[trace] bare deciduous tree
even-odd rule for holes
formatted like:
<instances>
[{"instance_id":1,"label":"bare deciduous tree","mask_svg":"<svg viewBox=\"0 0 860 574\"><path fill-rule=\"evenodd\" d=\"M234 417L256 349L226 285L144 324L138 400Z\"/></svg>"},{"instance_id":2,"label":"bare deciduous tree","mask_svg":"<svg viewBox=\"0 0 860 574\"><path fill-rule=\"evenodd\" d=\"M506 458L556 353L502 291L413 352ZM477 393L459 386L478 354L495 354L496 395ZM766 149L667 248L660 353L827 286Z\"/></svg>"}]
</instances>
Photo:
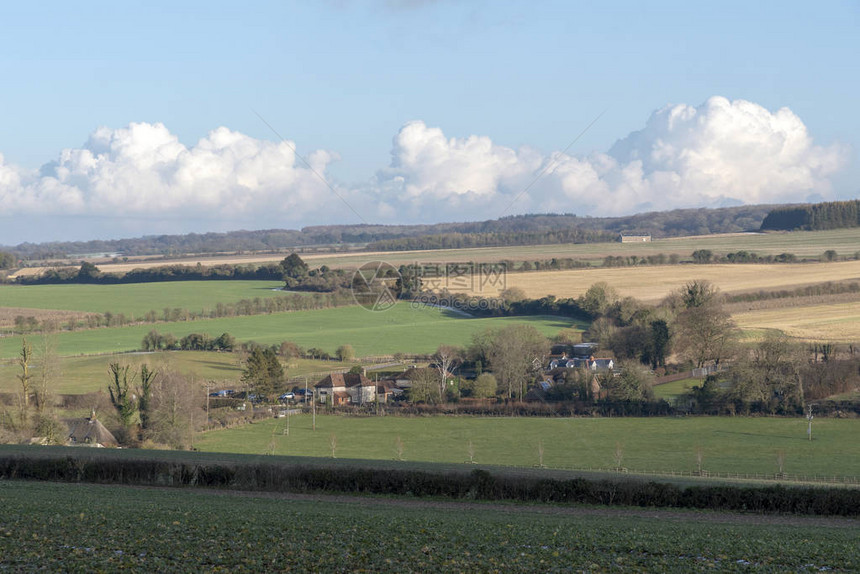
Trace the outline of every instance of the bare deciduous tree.
<instances>
[{"instance_id":1,"label":"bare deciduous tree","mask_svg":"<svg viewBox=\"0 0 860 574\"><path fill-rule=\"evenodd\" d=\"M38 355L38 369L34 391L35 405L38 413L43 414L50 400L51 387L60 374L59 359L56 349L56 340L53 335L45 334L41 338Z\"/></svg>"},{"instance_id":2,"label":"bare deciduous tree","mask_svg":"<svg viewBox=\"0 0 860 574\"><path fill-rule=\"evenodd\" d=\"M22 347L19 354L18 363L21 369L21 373L17 376L21 386L23 415L26 419L26 414L29 409L30 396L32 380L32 374L30 371L31 364L33 360L33 355L32 346L27 342L26 338L22 338Z\"/></svg>"},{"instance_id":3,"label":"bare deciduous tree","mask_svg":"<svg viewBox=\"0 0 860 574\"><path fill-rule=\"evenodd\" d=\"M401 461L405 459L403 457L404 453L405 447L404 443L398 434L394 442L394 449L396 460Z\"/></svg>"},{"instance_id":4,"label":"bare deciduous tree","mask_svg":"<svg viewBox=\"0 0 860 574\"><path fill-rule=\"evenodd\" d=\"M677 350L700 368L711 361L717 364L732 354L737 336L737 329L728 312L724 310L718 289L706 281L698 280L689 283L681 289L680 300L683 306L676 320L676 332Z\"/></svg>"},{"instance_id":5,"label":"bare deciduous tree","mask_svg":"<svg viewBox=\"0 0 860 574\"><path fill-rule=\"evenodd\" d=\"M141 425L141 430L146 431L152 422L150 421L152 405L152 388L154 380L157 374L155 371L149 369L148 365L145 364L141 366L140 373L141 377L139 390L138 407Z\"/></svg>"},{"instance_id":6,"label":"bare deciduous tree","mask_svg":"<svg viewBox=\"0 0 860 574\"><path fill-rule=\"evenodd\" d=\"M151 404L147 418L147 428L144 433L144 438L179 449L189 448L192 443L195 421L202 426L206 424L206 419L203 392L191 379L173 371L160 369L157 376L151 377Z\"/></svg>"},{"instance_id":7,"label":"bare deciduous tree","mask_svg":"<svg viewBox=\"0 0 860 574\"><path fill-rule=\"evenodd\" d=\"M336 458L337 441L337 437L335 433L331 433L329 439L331 454L331 458Z\"/></svg>"},{"instance_id":8,"label":"bare deciduous tree","mask_svg":"<svg viewBox=\"0 0 860 574\"><path fill-rule=\"evenodd\" d=\"M434 356L435 364L440 377L439 388L440 399L444 402L447 389L447 379L452 371L461 360L462 355L462 351L457 347L449 345L440 345Z\"/></svg>"},{"instance_id":9,"label":"bare deciduous tree","mask_svg":"<svg viewBox=\"0 0 860 574\"><path fill-rule=\"evenodd\" d=\"M615 445L614 455L615 469L621 471L625 469L622 465L624 456L624 445L620 442L616 442Z\"/></svg>"},{"instance_id":10,"label":"bare deciduous tree","mask_svg":"<svg viewBox=\"0 0 860 574\"><path fill-rule=\"evenodd\" d=\"M435 372L432 369L426 368L414 369L411 372L411 386L407 391L408 396L410 401L416 403L422 402L430 404L436 404L442 401L442 396L439 391L438 379Z\"/></svg>"},{"instance_id":11,"label":"bare deciduous tree","mask_svg":"<svg viewBox=\"0 0 860 574\"><path fill-rule=\"evenodd\" d=\"M475 449L472 441L471 438L468 442L467 447L467 454L469 458L468 463L473 464L475 463L474 456L475 458Z\"/></svg>"},{"instance_id":12,"label":"bare deciduous tree","mask_svg":"<svg viewBox=\"0 0 860 574\"><path fill-rule=\"evenodd\" d=\"M522 399L528 384L539 370L549 349L549 341L531 325L513 325L494 332L489 349L489 359L493 372L501 384L507 391L508 397Z\"/></svg>"}]
</instances>

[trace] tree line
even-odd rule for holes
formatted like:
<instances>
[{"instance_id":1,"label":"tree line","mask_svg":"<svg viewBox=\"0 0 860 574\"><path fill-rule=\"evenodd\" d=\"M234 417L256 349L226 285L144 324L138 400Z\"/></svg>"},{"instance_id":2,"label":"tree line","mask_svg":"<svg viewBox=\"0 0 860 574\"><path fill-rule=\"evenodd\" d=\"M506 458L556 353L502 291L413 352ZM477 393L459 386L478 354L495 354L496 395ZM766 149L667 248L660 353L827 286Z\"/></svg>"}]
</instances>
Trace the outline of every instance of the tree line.
<instances>
[{"instance_id":1,"label":"tree line","mask_svg":"<svg viewBox=\"0 0 860 574\"><path fill-rule=\"evenodd\" d=\"M778 207L769 212L762 222L761 230L822 230L860 227L860 200L852 200L850 201L828 202L794 206Z\"/></svg>"},{"instance_id":2,"label":"tree line","mask_svg":"<svg viewBox=\"0 0 860 574\"><path fill-rule=\"evenodd\" d=\"M347 244L365 244L412 237L481 234L520 234L523 241L535 241L531 234L566 233L572 229L581 234L606 233L616 236L620 233L645 233L660 237L725 233L759 229L763 219L775 206L757 205L713 209L703 208L653 212L621 217L584 217L571 214L531 214L505 217L493 220L466 222L451 222L428 225L342 225L312 226L297 230L282 229L195 234L149 236L129 239L74 242L25 243L3 249L19 258L29 260L62 259L81 253L116 253L124 256L153 255L171 256L233 252L275 252L307 246L330 246L334 248Z\"/></svg>"},{"instance_id":3,"label":"tree line","mask_svg":"<svg viewBox=\"0 0 860 574\"><path fill-rule=\"evenodd\" d=\"M278 264L248 265L232 265L226 264L211 266L202 266L168 265L150 268L141 268L122 273L104 273L96 266L90 262L82 261L79 268L69 267L51 268L38 275L23 275L16 278L17 283L26 285L47 284L122 284L179 281L232 280L281 280L284 272Z\"/></svg>"},{"instance_id":4,"label":"tree line","mask_svg":"<svg viewBox=\"0 0 860 574\"><path fill-rule=\"evenodd\" d=\"M162 334L155 330L151 330L142 339L141 350L145 351L174 350L199 351L217 351L232 352L236 346L236 338L226 332L215 338L206 333L192 333L181 338L177 338L170 333Z\"/></svg>"},{"instance_id":5,"label":"tree line","mask_svg":"<svg viewBox=\"0 0 860 574\"><path fill-rule=\"evenodd\" d=\"M267 280L284 281L287 289L300 291L329 292L348 287L351 281L343 269L331 269L326 266L314 269L309 268L297 254L293 253L279 263L254 265L239 265L223 264L212 266L204 266L199 263L195 266L171 265L149 268L134 269L124 273L104 273L93 263L83 260L77 270L71 267L49 269L39 275L17 277L15 282L26 285L43 284L122 284L179 281L234 280Z\"/></svg>"},{"instance_id":6,"label":"tree line","mask_svg":"<svg viewBox=\"0 0 860 574\"><path fill-rule=\"evenodd\" d=\"M576 228L535 232L518 232L450 233L393 239L373 242L366 247L372 251L394 251L471 248L553 244L573 244L611 242L618 237L615 233L599 230L589 230Z\"/></svg>"}]
</instances>

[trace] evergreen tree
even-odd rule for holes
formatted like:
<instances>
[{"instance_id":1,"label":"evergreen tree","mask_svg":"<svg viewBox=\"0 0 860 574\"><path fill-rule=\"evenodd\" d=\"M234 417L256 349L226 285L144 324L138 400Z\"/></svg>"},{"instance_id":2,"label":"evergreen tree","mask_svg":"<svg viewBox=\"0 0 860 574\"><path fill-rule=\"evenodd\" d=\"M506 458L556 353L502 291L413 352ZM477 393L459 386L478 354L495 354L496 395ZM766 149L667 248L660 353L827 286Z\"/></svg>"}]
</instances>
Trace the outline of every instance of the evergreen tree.
<instances>
[{"instance_id":1,"label":"evergreen tree","mask_svg":"<svg viewBox=\"0 0 860 574\"><path fill-rule=\"evenodd\" d=\"M111 402L119 415L121 424L127 429L131 426L133 417L137 410L132 391L133 375L131 381L129 381L129 366L120 366L119 363L110 363L109 370L111 377L108 387Z\"/></svg>"},{"instance_id":2,"label":"evergreen tree","mask_svg":"<svg viewBox=\"0 0 860 574\"><path fill-rule=\"evenodd\" d=\"M307 265L298 254L293 253L281 261L280 265L283 270L284 277L296 279L307 275L309 270Z\"/></svg>"},{"instance_id":3,"label":"evergreen tree","mask_svg":"<svg viewBox=\"0 0 860 574\"><path fill-rule=\"evenodd\" d=\"M255 347L248 357L242 377L242 381L249 385L257 395L267 400L271 399L278 389L284 378L284 370L277 357L276 353L270 348Z\"/></svg>"}]
</instances>

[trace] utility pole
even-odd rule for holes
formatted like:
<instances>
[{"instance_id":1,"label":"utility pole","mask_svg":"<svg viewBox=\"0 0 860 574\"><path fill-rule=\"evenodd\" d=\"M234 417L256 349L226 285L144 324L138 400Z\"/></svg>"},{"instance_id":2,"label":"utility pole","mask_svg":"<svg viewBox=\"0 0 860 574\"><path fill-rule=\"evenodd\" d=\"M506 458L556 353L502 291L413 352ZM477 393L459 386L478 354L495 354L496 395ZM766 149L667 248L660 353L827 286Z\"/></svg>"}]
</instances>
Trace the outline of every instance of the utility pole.
<instances>
[{"instance_id":1,"label":"utility pole","mask_svg":"<svg viewBox=\"0 0 860 574\"><path fill-rule=\"evenodd\" d=\"M211 385L212 381L207 381L206 386L206 412L207 416L206 421L206 431L210 430L210 401Z\"/></svg>"},{"instance_id":2,"label":"utility pole","mask_svg":"<svg viewBox=\"0 0 860 574\"><path fill-rule=\"evenodd\" d=\"M315 431L316 429L316 422L315 424L316 416L316 399L315 392L311 395L312 409L312 430ZM306 391L304 396L307 397L307 377L305 377L305 387Z\"/></svg>"}]
</instances>

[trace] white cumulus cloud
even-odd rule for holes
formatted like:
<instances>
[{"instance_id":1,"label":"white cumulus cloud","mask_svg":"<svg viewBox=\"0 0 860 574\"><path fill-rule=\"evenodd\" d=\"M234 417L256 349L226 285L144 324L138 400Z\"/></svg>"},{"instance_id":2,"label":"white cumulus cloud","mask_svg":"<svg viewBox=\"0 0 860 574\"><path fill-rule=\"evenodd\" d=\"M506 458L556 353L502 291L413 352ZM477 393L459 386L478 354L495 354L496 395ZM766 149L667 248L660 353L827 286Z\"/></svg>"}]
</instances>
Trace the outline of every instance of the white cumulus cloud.
<instances>
[{"instance_id":1,"label":"white cumulus cloud","mask_svg":"<svg viewBox=\"0 0 860 574\"><path fill-rule=\"evenodd\" d=\"M406 210L432 199L443 212L455 213L466 198L485 207L484 216L499 215L516 198L510 212L536 211L566 211L595 215L616 215L651 209L795 201L831 197L829 177L843 165L846 151L837 145L823 147L814 145L803 122L786 107L774 113L749 101L713 97L698 107L683 105L668 106L653 113L644 128L618 141L610 151L579 158L556 152L543 157L529 149L516 150L494 144L488 137L446 138L441 130L414 121L404 126L395 139L391 167L379 172L379 187L388 204L399 204Z\"/></svg>"},{"instance_id":2,"label":"white cumulus cloud","mask_svg":"<svg viewBox=\"0 0 860 574\"><path fill-rule=\"evenodd\" d=\"M297 163L292 143L258 140L220 126L191 147L186 147L162 124L135 123L121 129L98 128L82 148L62 150L57 160L32 173L0 163L0 199L4 214L25 213L41 214L143 216L233 218L259 213L300 215L313 208L325 185L310 169ZM326 152L313 152L308 162L321 174L334 156Z\"/></svg>"},{"instance_id":3,"label":"white cumulus cloud","mask_svg":"<svg viewBox=\"0 0 860 574\"><path fill-rule=\"evenodd\" d=\"M487 136L447 137L442 130L419 121L407 122L393 138L391 165L377 171L370 184L351 185L320 181L336 154L322 149L306 156L312 171L295 155L293 143L259 140L221 126L191 146L186 146L162 124L136 123L120 129L98 128L80 148L62 150L57 159L36 171L5 163L0 154L0 217L34 217L125 218L137 221L159 221L159 231L185 232L192 229L183 222L194 219L196 230L241 225L259 228L301 225L307 223L355 223L357 218L369 222L429 222L450 219L482 219L527 212L559 211L598 216L687 207L814 200L833 197L829 177L841 168L847 155L840 145L816 146L801 119L786 107L772 112L752 102L713 97L697 107L672 104L654 112L641 130L625 136L609 150L578 158L561 152L543 154L531 148L514 149L495 143ZM93 237L102 234L93 226Z\"/></svg>"}]
</instances>

